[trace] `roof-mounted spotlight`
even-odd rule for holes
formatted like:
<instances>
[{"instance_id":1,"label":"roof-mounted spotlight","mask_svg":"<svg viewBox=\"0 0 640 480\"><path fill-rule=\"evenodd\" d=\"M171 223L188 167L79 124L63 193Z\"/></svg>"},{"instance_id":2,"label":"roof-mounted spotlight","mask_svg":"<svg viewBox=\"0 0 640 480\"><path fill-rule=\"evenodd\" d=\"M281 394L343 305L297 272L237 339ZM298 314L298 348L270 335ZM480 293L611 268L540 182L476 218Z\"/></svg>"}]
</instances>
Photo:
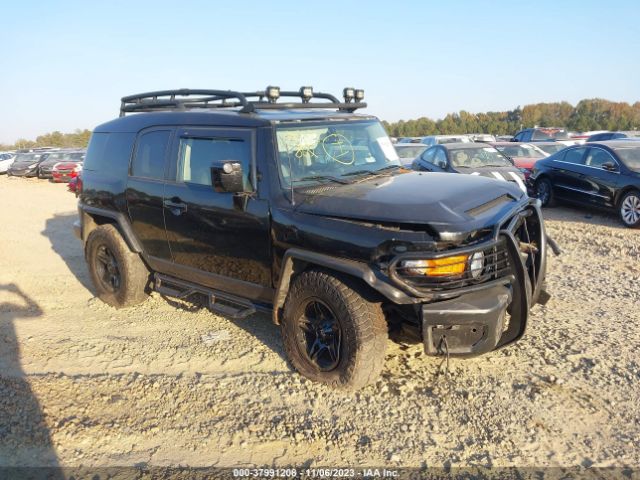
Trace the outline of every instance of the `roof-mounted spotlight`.
<instances>
[{"instance_id":1,"label":"roof-mounted spotlight","mask_svg":"<svg viewBox=\"0 0 640 480\"><path fill-rule=\"evenodd\" d=\"M265 89L265 93L269 103L276 103L276 102L280 96L280 87L274 86L269 86Z\"/></svg>"},{"instance_id":2,"label":"roof-mounted spotlight","mask_svg":"<svg viewBox=\"0 0 640 480\"><path fill-rule=\"evenodd\" d=\"M350 103L354 99L355 95L355 89L352 87L348 87L344 88L343 93L344 99L346 103Z\"/></svg>"},{"instance_id":3,"label":"roof-mounted spotlight","mask_svg":"<svg viewBox=\"0 0 640 480\"><path fill-rule=\"evenodd\" d=\"M358 102L362 102L360 101L364 100L364 90L362 89L356 89L355 92L355 100Z\"/></svg>"},{"instance_id":4,"label":"roof-mounted spotlight","mask_svg":"<svg viewBox=\"0 0 640 480\"><path fill-rule=\"evenodd\" d=\"M313 97L313 88L310 86L304 86L299 89L301 99L303 103L308 103Z\"/></svg>"}]
</instances>

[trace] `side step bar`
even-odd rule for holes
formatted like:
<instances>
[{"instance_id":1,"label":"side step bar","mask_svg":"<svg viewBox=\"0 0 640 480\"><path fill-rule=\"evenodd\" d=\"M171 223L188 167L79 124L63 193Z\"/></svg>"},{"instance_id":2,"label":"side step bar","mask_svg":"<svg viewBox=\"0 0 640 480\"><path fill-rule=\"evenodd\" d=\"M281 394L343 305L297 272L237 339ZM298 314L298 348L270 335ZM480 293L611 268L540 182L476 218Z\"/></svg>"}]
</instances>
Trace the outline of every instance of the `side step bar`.
<instances>
[{"instance_id":1,"label":"side step bar","mask_svg":"<svg viewBox=\"0 0 640 480\"><path fill-rule=\"evenodd\" d=\"M159 273L155 273L154 278L155 290L162 295L170 296L181 299L185 299L195 294L202 294L208 299L208 309L215 313L234 319L242 319L256 312L256 308L251 302L235 296L185 281Z\"/></svg>"}]
</instances>

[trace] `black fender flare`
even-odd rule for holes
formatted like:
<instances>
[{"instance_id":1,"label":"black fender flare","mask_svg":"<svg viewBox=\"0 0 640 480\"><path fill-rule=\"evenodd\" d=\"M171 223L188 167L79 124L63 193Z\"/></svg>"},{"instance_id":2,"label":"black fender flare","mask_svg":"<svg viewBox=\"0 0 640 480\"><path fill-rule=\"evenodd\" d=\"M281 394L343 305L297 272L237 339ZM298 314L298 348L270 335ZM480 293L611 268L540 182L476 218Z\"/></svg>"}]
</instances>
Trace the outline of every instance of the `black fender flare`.
<instances>
[{"instance_id":1,"label":"black fender flare","mask_svg":"<svg viewBox=\"0 0 640 480\"><path fill-rule=\"evenodd\" d=\"M290 288L291 280L296 273L305 269L309 266L315 266L348 275L361 280L390 301L399 304L409 304L418 303L422 300L410 296L390 283L382 274L363 262L318 253L296 248L292 248L286 251L283 257L278 284L274 298L273 307L273 322L279 325L286 297Z\"/></svg>"},{"instance_id":2,"label":"black fender flare","mask_svg":"<svg viewBox=\"0 0 640 480\"><path fill-rule=\"evenodd\" d=\"M85 242L93 229L98 225L94 220L94 216L106 217L112 220L122 235L129 248L132 252L142 254L143 250L141 245L134 233L128 220L127 216L120 212L97 207L89 206L79 202L78 207L81 228L80 235L82 241ZM87 223L87 216L92 220Z\"/></svg>"}]
</instances>

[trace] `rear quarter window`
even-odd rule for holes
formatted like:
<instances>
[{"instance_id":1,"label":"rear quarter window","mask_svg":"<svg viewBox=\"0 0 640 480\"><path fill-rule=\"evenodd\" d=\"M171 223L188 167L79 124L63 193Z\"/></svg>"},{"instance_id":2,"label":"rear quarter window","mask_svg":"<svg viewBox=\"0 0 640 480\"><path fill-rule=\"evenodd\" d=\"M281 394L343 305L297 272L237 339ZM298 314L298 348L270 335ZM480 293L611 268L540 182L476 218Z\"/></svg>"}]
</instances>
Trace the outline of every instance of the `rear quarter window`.
<instances>
[{"instance_id":1,"label":"rear quarter window","mask_svg":"<svg viewBox=\"0 0 640 480\"><path fill-rule=\"evenodd\" d=\"M128 173L129 160L131 155L135 138L135 133L126 132L108 133L98 132L100 133L93 133L89 143L83 169L87 171L105 172L112 176L121 176L126 177Z\"/></svg>"}]
</instances>

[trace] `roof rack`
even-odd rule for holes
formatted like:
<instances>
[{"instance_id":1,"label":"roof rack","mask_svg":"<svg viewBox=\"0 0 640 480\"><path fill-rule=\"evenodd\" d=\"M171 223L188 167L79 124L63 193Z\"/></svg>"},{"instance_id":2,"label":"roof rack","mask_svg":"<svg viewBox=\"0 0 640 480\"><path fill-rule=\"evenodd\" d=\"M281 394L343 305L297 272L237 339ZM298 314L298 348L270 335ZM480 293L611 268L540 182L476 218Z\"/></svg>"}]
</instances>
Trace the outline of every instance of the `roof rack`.
<instances>
[{"instance_id":1,"label":"roof rack","mask_svg":"<svg viewBox=\"0 0 640 480\"><path fill-rule=\"evenodd\" d=\"M225 90L191 89L165 90L126 96L121 99L120 118L129 113L175 110L184 111L191 109L240 108L240 113L251 113L261 109L291 109L295 108L314 109L335 109L346 112L353 112L358 109L364 108L368 105L362 101L364 97L364 91L354 89L349 87L344 89L344 102L339 101L335 96L327 93L313 92L312 87L301 87L299 91L280 91L279 87L269 86L264 91L244 92ZM293 97L300 98L301 102L290 102L276 103L280 97ZM328 100L321 102L311 102L310 99L317 99Z\"/></svg>"}]
</instances>

